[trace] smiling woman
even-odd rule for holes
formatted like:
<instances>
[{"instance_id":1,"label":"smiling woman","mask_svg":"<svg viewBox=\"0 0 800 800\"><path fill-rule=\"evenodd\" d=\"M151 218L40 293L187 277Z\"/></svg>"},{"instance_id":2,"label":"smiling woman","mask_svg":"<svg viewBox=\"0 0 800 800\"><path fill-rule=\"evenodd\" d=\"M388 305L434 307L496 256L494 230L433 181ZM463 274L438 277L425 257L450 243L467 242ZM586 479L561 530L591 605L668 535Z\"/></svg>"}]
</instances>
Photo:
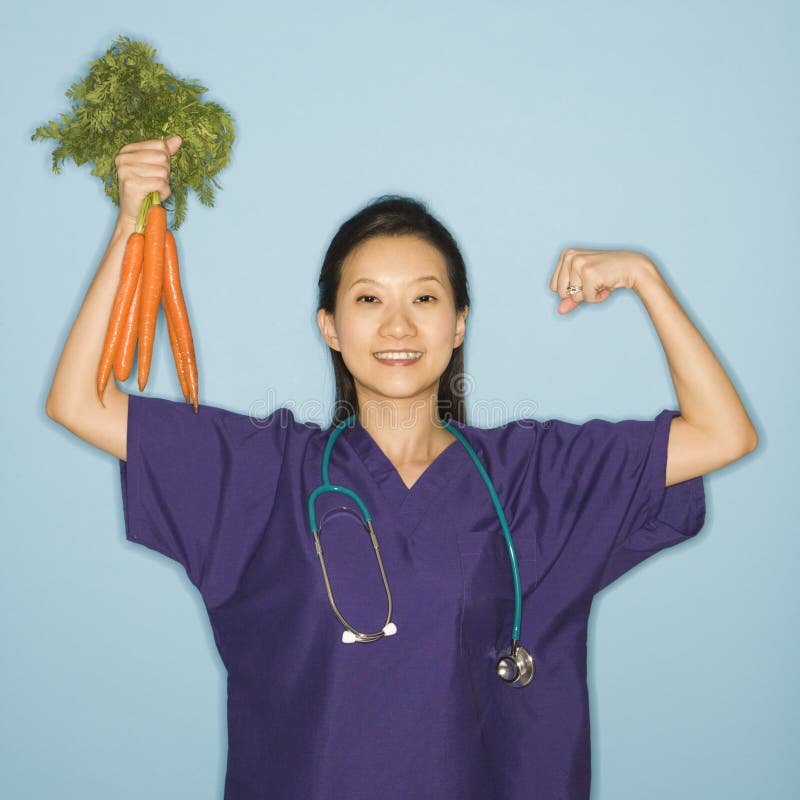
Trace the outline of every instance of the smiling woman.
<instances>
[{"instance_id":1,"label":"smiling woman","mask_svg":"<svg viewBox=\"0 0 800 800\"><path fill-rule=\"evenodd\" d=\"M439 390L441 377L456 358L465 334L466 307L457 310L453 291L448 284L447 265L440 251L422 238L411 234L375 235L355 248L342 263L334 310L319 309L318 324L332 352L340 355L357 400L350 413L358 411L359 419L394 463L402 465L428 464L442 441L453 440L443 429L440 420L449 417L440 406ZM373 294L359 294L368 283ZM346 402L336 404L344 412Z\"/></svg>"},{"instance_id":2,"label":"smiling woman","mask_svg":"<svg viewBox=\"0 0 800 800\"><path fill-rule=\"evenodd\" d=\"M411 349L421 353L427 364L415 364L412 381L416 381L417 397L399 395L399 412L406 418L413 408L429 427L442 419L466 420L461 378L464 370L463 341L469 304L468 285L465 262L453 237L421 202L399 196L385 196L375 200L344 223L329 245L319 276L318 323L331 354L336 386L334 423L344 420L359 408L360 392L369 403L364 410L376 421L394 408L394 403L379 404L380 389L359 380L361 371L351 372L346 359L352 356L358 367L361 353ZM425 375L436 378L436 390L420 385L419 367L426 370ZM424 321L424 328L418 329L416 321ZM434 364L442 366L436 375Z\"/></svg>"},{"instance_id":3,"label":"smiling woman","mask_svg":"<svg viewBox=\"0 0 800 800\"><path fill-rule=\"evenodd\" d=\"M79 436L120 456L119 464L126 537L179 562L202 595L228 675L228 760L225 800L312 798L426 797L435 800L522 800L531 796L589 800L591 771L586 632L593 595L652 555L694 537L705 522L704 474L752 450L746 423L725 440L689 424L677 409L665 408L654 419L574 422L522 419L486 429L467 424L464 393L464 346L469 300L465 263L453 237L417 199L380 197L343 223L328 248L319 277L318 327L330 352L336 383L335 411L330 426L304 422L282 407L263 420L201 404L197 415L186 403L112 390L105 410L93 395L90 339L103 333L95 321L108 314L122 253L120 241L112 242L74 327L65 372L83 376L85 400L52 415ZM680 401L698 419L696 395L684 383L701 383L725 418L724 432L743 420L718 373L705 383L692 370L708 356L652 270L637 257L566 250L552 283L574 309L618 285L638 289L672 355ZM375 638L361 639L340 625L344 617Z\"/></svg>"}]
</instances>

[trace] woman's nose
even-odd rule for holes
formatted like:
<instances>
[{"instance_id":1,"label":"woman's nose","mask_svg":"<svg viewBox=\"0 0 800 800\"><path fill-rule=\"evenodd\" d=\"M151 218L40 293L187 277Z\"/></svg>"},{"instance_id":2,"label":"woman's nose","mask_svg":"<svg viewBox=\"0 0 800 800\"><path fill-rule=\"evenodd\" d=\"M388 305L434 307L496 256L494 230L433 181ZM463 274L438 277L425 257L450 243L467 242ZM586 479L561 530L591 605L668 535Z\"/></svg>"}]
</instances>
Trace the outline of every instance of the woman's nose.
<instances>
[{"instance_id":1,"label":"woman's nose","mask_svg":"<svg viewBox=\"0 0 800 800\"><path fill-rule=\"evenodd\" d=\"M413 333L416 329L409 313L402 308L398 308L388 312L381 327L383 332L387 333L400 334Z\"/></svg>"}]
</instances>

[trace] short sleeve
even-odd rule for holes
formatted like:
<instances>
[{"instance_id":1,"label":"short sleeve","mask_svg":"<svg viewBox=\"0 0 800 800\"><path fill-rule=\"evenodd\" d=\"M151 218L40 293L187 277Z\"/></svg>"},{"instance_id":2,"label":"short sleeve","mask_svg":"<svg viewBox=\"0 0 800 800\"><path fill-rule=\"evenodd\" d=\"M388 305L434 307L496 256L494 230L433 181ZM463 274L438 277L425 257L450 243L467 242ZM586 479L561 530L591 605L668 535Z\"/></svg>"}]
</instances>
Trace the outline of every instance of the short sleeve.
<instances>
[{"instance_id":1,"label":"short sleeve","mask_svg":"<svg viewBox=\"0 0 800 800\"><path fill-rule=\"evenodd\" d=\"M265 527L275 499L287 432L282 408L262 420L208 405L200 405L196 414L190 404L131 393L129 397L127 429L127 461L119 460L123 510L126 538L154 550L180 563L208 605L216 605L232 593Z\"/></svg>"},{"instance_id":2,"label":"short sleeve","mask_svg":"<svg viewBox=\"0 0 800 800\"><path fill-rule=\"evenodd\" d=\"M626 420L615 422L595 418L580 425L552 419L541 424L538 446L539 472L551 509L556 511L556 521L575 539L567 549L572 558L583 560L595 594L654 553L685 541L697 534L705 523L705 496L703 476L665 487L668 441L672 419L681 413L677 410L665 409L652 420Z\"/></svg>"}]
</instances>

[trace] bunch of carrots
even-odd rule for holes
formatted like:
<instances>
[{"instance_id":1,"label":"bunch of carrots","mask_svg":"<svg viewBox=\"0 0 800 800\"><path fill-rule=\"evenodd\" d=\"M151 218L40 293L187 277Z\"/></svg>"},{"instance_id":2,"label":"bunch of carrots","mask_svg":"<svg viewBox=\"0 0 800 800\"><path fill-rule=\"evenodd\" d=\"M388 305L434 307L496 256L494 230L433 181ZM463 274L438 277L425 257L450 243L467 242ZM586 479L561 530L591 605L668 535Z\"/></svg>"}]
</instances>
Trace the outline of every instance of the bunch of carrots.
<instances>
[{"instance_id":1,"label":"bunch of carrots","mask_svg":"<svg viewBox=\"0 0 800 800\"><path fill-rule=\"evenodd\" d=\"M138 340L138 384L140 392L144 390L150 370L159 304L163 305L172 350L180 384L186 402L193 404L194 412L198 413L198 378L192 333L180 283L178 253L173 233L168 229L166 212L156 191L145 197L139 213L135 230L126 243L121 276L109 322L97 374L97 392L101 403L112 368L117 379L124 382L129 376Z\"/></svg>"}]
</instances>

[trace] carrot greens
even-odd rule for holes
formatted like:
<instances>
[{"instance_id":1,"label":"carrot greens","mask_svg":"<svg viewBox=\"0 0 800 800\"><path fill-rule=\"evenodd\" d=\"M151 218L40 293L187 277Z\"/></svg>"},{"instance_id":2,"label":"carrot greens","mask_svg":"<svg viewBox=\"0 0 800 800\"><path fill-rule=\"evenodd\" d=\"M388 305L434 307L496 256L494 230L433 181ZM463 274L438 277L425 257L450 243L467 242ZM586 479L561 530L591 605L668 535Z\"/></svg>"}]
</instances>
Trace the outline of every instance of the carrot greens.
<instances>
[{"instance_id":1,"label":"carrot greens","mask_svg":"<svg viewBox=\"0 0 800 800\"><path fill-rule=\"evenodd\" d=\"M103 57L90 62L88 74L69 88L65 95L72 101L70 112L37 128L31 138L40 141L53 140L52 170L59 174L64 162L70 158L78 165L93 163L90 173L102 179L106 194L119 206L119 190L114 158L125 144L152 139L165 139L177 133L182 137L182 146L172 159L170 183L172 194L165 204L173 213L172 229L177 229L185 219L188 191L193 189L202 205L214 206L214 188L221 188L215 177L229 162L234 138L234 123L231 115L217 103L201 99L208 90L195 79L180 79L155 60L156 50L144 43L120 35Z\"/></svg>"}]
</instances>

